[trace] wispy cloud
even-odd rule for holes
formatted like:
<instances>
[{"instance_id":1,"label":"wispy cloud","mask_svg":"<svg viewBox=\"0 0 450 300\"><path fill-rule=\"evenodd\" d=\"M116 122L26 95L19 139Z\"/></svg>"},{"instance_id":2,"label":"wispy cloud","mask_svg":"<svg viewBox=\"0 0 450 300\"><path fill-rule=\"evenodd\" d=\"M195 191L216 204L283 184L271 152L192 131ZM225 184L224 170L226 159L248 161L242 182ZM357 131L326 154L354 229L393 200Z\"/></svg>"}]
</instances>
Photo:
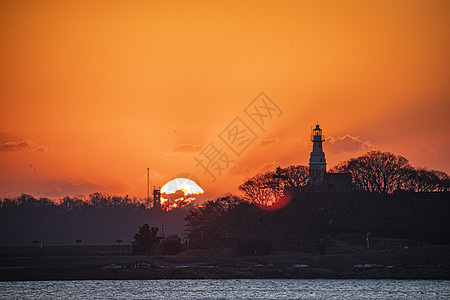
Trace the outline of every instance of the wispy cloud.
<instances>
[{"instance_id":1,"label":"wispy cloud","mask_svg":"<svg viewBox=\"0 0 450 300\"><path fill-rule=\"evenodd\" d=\"M333 153L349 152L368 151L378 148L369 141L364 141L358 136L355 137L348 134L344 135L346 136L336 138L330 137L327 140L325 151Z\"/></svg>"},{"instance_id":2,"label":"wispy cloud","mask_svg":"<svg viewBox=\"0 0 450 300\"><path fill-rule=\"evenodd\" d=\"M181 144L168 151L170 153L193 153L201 151L202 147L198 145L185 144Z\"/></svg>"},{"instance_id":3,"label":"wispy cloud","mask_svg":"<svg viewBox=\"0 0 450 300\"><path fill-rule=\"evenodd\" d=\"M279 141L279 138L277 137L273 138L261 139L260 142L260 146L263 146L274 143Z\"/></svg>"}]
</instances>

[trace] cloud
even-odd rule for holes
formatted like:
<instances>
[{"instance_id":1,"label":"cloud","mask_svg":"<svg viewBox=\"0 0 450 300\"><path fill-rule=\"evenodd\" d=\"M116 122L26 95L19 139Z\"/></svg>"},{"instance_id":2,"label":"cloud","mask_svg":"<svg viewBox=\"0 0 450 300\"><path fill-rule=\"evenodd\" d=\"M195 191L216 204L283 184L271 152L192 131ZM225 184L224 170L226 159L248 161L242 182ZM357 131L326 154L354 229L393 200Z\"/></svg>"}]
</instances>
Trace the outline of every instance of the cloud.
<instances>
[{"instance_id":1,"label":"cloud","mask_svg":"<svg viewBox=\"0 0 450 300\"><path fill-rule=\"evenodd\" d=\"M166 199L173 202L176 200L183 198L187 195L183 190L180 189L172 193L162 193L161 196Z\"/></svg>"},{"instance_id":2,"label":"cloud","mask_svg":"<svg viewBox=\"0 0 450 300\"><path fill-rule=\"evenodd\" d=\"M376 149L376 146L369 141L363 141L359 136L353 137L348 134L344 136L335 138L331 137L330 136L327 140L328 143L324 146L324 151L333 153L350 152L355 152L364 151L364 152Z\"/></svg>"},{"instance_id":3,"label":"cloud","mask_svg":"<svg viewBox=\"0 0 450 300\"><path fill-rule=\"evenodd\" d=\"M199 194L190 194L181 189L178 190L172 193L162 193L161 196L162 198L166 199L166 201L163 206L168 207L179 206L183 207L198 201L202 198L203 193Z\"/></svg>"},{"instance_id":4,"label":"cloud","mask_svg":"<svg viewBox=\"0 0 450 300\"><path fill-rule=\"evenodd\" d=\"M42 146L38 146L34 143L28 140L24 140L22 141L17 141L19 142L13 141L5 142L1 144L0 145L0 151L3 152L20 152L18 151L34 152L41 153L46 151L46 148Z\"/></svg>"},{"instance_id":5,"label":"cloud","mask_svg":"<svg viewBox=\"0 0 450 300\"><path fill-rule=\"evenodd\" d=\"M198 145L182 144L179 145L175 147L171 150L168 152L175 153L191 153L198 152L202 150L202 147Z\"/></svg>"},{"instance_id":6,"label":"cloud","mask_svg":"<svg viewBox=\"0 0 450 300\"><path fill-rule=\"evenodd\" d=\"M263 146L274 143L274 142L278 142L279 140L279 138L277 137L274 138L262 139L261 138L260 145L261 146Z\"/></svg>"},{"instance_id":7,"label":"cloud","mask_svg":"<svg viewBox=\"0 0 450 300\"><path fill-rule=\"evenodd\" d=\"M121 194L126 192L129 188L129 186L125 184L117 183L107 184L105 185L91 182L83 181L74 182L76 181L69 181L71 182L66 182L59 187L51 191L45 193L45 196L50 197L57 197L72 196L87 195L95 192L108 193L117 193Z\"/></svg>"},{"instance_id":8,"label":"cloud","mask_svg":"<svg viewBox=\"0 0 450 300\"><path fill-rule=\"evenodd\" d=\"M0 129L0 152L21 152L19 151L27 152L34 152L41 153L47 150L44 146L40 146L35 143L31 141L26 139L22 140L15 136L11 134L8 129Z\"/></svg>"}]
</instances>

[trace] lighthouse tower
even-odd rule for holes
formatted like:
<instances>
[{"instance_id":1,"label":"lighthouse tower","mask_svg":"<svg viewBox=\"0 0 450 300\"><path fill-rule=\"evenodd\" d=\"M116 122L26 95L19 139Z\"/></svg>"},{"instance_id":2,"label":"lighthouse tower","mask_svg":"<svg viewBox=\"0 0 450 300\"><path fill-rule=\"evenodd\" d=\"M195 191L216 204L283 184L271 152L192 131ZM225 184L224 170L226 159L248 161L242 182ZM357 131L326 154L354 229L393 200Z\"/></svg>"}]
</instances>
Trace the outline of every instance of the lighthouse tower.
<instances>
[{"instance_id":1,"label":"lighthouse tower","mask_svg":"<svg viewBox=\"0 0 450 300\"><path fill-rule=\"evenodd\" d=\"M312 130L311 135L311 140L313 143L313 149L310 155L309 170L309 183L315 185L322 184L324 175L326 172L326 164L325 153L323 152L322 143L325 140L322 134L322 130L320 129L319 125L315 125L317 126Z\"/></svg>"}]
</instances>

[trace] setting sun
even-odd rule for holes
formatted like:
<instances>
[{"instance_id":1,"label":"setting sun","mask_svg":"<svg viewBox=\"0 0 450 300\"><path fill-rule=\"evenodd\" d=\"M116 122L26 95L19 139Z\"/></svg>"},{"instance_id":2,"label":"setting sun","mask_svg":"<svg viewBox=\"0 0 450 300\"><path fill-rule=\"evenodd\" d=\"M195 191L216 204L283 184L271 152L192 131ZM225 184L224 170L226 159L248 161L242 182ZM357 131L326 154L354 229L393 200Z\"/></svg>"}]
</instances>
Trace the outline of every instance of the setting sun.
<instances>
[{"instance_id":1,"label":"setting sun","mask_svg":"<svg viewBox=\"0 0 450 300\"><path fill-rule=\"evenodd\" d=\"M161 189L161 203L162 207L168 210L178 207L186 206L194 203L205 191L194 181L190 179L184 178L175 178L164 185Z\"/></svg>"}]
</instances>

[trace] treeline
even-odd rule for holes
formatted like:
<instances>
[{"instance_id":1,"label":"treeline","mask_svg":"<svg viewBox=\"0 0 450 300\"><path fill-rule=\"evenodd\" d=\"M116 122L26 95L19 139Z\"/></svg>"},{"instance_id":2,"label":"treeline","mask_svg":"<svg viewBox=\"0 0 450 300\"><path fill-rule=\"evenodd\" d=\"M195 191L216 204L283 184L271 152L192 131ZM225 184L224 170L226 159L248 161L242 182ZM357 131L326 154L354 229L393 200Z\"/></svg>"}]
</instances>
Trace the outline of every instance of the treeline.
<instances>
[{"instance_id":1,"label":"treeline","mask_svg":"<svg viewBox=\"0 0 450 300\"><path fill-rule=\"evenodd\" d=\"M158 211L150 209L147 203L126 197L114 196L98 193L92 193L86 200L75 197L66 197L57 202L46 198L37 199L30 195L24 194L15 198L5 198L0 201L0 245L30 245L32 241L41 241L46 245L67 245L74 244L76 240L81 240L85 244L97 245L102 244L115 244L117 240L123 240L123 244L131 244L135 229L145 223L161 228L163 224L166 234L183 232L183 218L188 211L184 209L178 209L168 212Z\"/></svg>"},{"instance_id":2,"label":"treeline","mask_svg":"<svg viewBox=\"0 0 450 300\"><path fill-rule=\"evenodd\" d=\"M149 208L149 204L137 198L130 198L127 196L117 196L100 193L93 193L86 199L81 199L77 197L71 197L67 196L59 200L54 201L48 198L42 197L38 199L28 194L23 194L19 197L9 198L6 197L0 200L0 209L10 209L14 208L21 209L37 208L58 209L70 211L75 210L79 210L91 208L101 209L114 208L142 209L144 210Z\"/></svg>"},{"instance_id":3,"label":"treeline","mask_svg":"<svg viewBox=\"0 0 450 300\"><path fill-rule=\"evenodd\" d=\"M363 191L373 193L386 193L391 194L395 192L405 191L416 192L441 192L450 191L450 177L445 172L423 168L416 168L412 166L406 158L389 152L371 151L359 157L345 161L330 169L329 173L351 173L353 189L355 191ZM245 199L249 202L264 206L276 204L280 199L283 200L286 190L293 190L308 192L310 187L308 184L309 174L309 167L300 165L298 166L290 166L285 168L277 167L275 170L255 175L247 180L239 186L239 190L243 192Z\"/></svg>"}]
</instances>

